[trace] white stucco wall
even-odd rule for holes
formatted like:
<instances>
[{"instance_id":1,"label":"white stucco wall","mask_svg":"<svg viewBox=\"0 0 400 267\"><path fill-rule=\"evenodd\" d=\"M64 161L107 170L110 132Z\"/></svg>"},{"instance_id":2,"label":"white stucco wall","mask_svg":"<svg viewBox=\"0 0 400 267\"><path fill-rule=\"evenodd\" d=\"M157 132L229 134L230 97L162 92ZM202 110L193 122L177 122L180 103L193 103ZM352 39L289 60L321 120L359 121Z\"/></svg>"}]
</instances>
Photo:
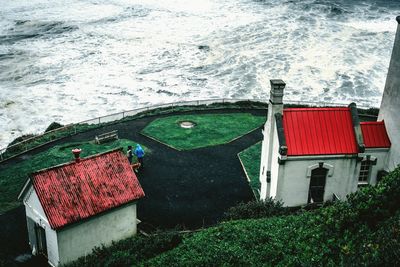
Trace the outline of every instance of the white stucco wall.
<instances>
[{"instance_id":1,"label":"white stucco wall","mask_svg":"<svg viewBox=\"0 0 400 267\"><path fill-rule=\"evenodd\" d=\"M37 195L32 186L31 187L25 197L24 200L25 207L28 224L29 240L32 250L34 245L36 247L36 238L33 225L30 225L28 219L29 218L39 225L45 229L47 248L48 260L50 264L56 266L59 260L59 257L57 243L57 235L55 231L51 228L47 218L41 205Z\"/></svg>"},{"instance_id":2,"label":"white stucco wall","mask_svg":"<svg viewBox=\"0 0 400 267\"><path fill-rule=\"evenodd\" d=\"M269 103L266 123L265 123L263 132L263 136L261 156L260 172L259 177L261 185L260 196L261 199L265 199L267 195L267 173L270 169L269 163L272 152L270 146L275 141L270 137L272 137L271 132L275 132L275 120L272 114L274 110L274 106L270 103Z\"/></svg>"},{"instance_id":3,"label":"white stucco wall","mask_svg":"<svg viewBox=\"0 0 400 267\"><path fill-rule=\"evenodd\" d=\"M277 132L275 129L273 137L274 140L272 150L271 171L271 181L269 185L270 189L269 190L269 195L268 193L266 197L276 197L279 177L283 176L285 170L283 169L280 170L279 167L278 158L280 158L279 149L279 142Z\"/></svg>"},{"instance_id":4,"label":"white stucco wall","mask_svg":"<svg viewBox=\"0 0 400 267\"><path fill-rule=\"evenodd\" d=\"M392 144L387 162L386 170L393 170L400 162L400 121L399 117L400 111L400 25L398 24L393 48L387 76L382 100L379 113L378 120L384 120L387 131ZM397 20L400 24L400 18L399 16Z\"/></svg>"},{"instance_id":5,"label":"white stucco wall","mask_svg":"<svg viewBox=\"0 0 400 267\"><path fill-rule=\"evenodd\" d=\"M338 157L340 158L317 157L313 158L301 157L288 157L284 164L279 165L279 175L275 199L283 201L285 206L295 206L307 204L309 191L310 177L307 177L307 170L312 166L317 166L321 162L332 167L326 179L325 191L324 196L324 201L331 200L334 192L341 199L345 199L346 195L357 190L357 180L358 176L357 171L357 161L355 157Z\"/></svg>"},{"instance_id":6,"label":"white stucco wall","mask_svg":"<svg viewBox=\"0 0 400 267\"><path fill-rule=\"evenodd\" d=\"M60 259L60 263L64 264L91 253L93 248L101 246L102 244L106 246L110 245L112 241L116 241L135 235L137 231L136 203L132 203L123 207L112 210L99 216L94 217L81 223L74 224L58 231L58 243Z\"/></svg>"},{"instance_id":7,"label":"white stucco wall","mask_svg":"<svg viewBox=\"0 0 400 267\"><path fill-rule=\"evenodd\" d=\"M376 148L378 149L366 149L364 154L367 155L377 158L377 160L376 165L372 165L371 167L369 179L369 183L373 185L377 184L376 183L377 175L380 170L385 170L386 168L387 158L389 153L389 149L382 149Z\"/></svg>"},{"instance_id":8,"label":"white stucco wall","mask_svg":"<svg viewBox=\"0 0 400 267\"><path fill-rule=\"evenodd\" d=\"M264 200L271 195L271 183L268 183L267 182L267 172L270 171L271 173L271 182L272 182L272 170L274 162L272 162L277 160L276 156L279 150L279 143L277 134L276 127L275 113L282 113L283 108L283 104L272 104L270 101L268 108L267 120L264 126L263 136L261 157L259 177L261 185L260 199Z\"/></svg>"},{"instance_id":9,"label":"white stucco wall","mask_svg":"<svg viewBox=\"0 0 400 267\"><path fill-rule=\"evenodd\" d=\"M271 166L271 173L270 194L260 197L263 199L270 196L278 200L283 201L286 206L294 206L307 204L310 179L307 175L307 170L314 165L318 166L320 162L327 164L326 166L333 166L326 180L324 200L331 200L334 193L343 200L352 192L356 191L358 187L358 178L360 170L361 162L357 160L357 155L349 156L341 155L333 156L297 157L287 157L284 164L278 164L278 158L283 158L278 154L279 146L276 140L273 150ZM372 165L370 174L369 183L375 185L378 171L383 170L385 165L388 154L388 149L368 149L363 153L358 156L365 156L369 155L378 159L376 165ZM276 132L274 138L278 139Z\"/></svg>"},{"instance_id":10,"label":"white stucco wall","mask_svg":"<svg viewBox=\"0 0 400 267\"><path fill-rule=\"evenodd\" d=\"M267 127L265 124L263 132L263 138L261 152L261 158L259 176L260 184L261 182L260 197L261 199L265 199L266 194L267 190L266 176L267 170L268 150L269 148L268 143L269 145L268 137L267 139L268 133Z\"/></svg>"}]
</instances>

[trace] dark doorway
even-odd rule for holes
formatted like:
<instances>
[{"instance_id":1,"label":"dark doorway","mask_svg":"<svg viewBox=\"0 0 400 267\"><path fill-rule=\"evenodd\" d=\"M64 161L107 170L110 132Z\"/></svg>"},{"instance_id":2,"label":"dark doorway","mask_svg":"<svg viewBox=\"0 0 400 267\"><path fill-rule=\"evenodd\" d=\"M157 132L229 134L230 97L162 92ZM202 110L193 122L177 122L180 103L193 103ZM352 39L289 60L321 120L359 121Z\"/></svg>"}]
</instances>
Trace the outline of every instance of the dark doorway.
<instances>
[{"instance_id":1,"label":"dark doorway","mask_svg":"<svg viewBox=\"0 0 400 267\"><path fill-rule=\"evenodd\" d=\"M36 224L35 227L35 231L37 243L38 254L47 257L47 247L46 238L45 229L40 226L41 225Z\"/></svg>"},{"instance_id":2,"label":"dark doorway","mask_svg":"<svg viewBox=\"0 0 400 267\"><path fill-rule=\"evenodd\" d=\"M311 175L309 191L308 199L308 203L322 203L324 199L324 194L325 188L326 178L328 171L329 170L324 168L320 167L319 168L312 170Z\"/></svg>"}]
</instances>

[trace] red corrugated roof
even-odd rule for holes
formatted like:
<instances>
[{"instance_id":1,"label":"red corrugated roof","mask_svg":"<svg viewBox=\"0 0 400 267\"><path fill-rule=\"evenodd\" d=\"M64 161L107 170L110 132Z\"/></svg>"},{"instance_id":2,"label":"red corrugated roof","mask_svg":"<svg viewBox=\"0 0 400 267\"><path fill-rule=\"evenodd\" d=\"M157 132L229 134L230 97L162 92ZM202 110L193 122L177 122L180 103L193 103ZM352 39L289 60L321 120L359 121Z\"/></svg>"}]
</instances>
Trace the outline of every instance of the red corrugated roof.
<instances>
[{"instance_id":1,"label":"red corrugated roof","mask_svg":"<svg viewBox=\"0 0 400 267\"><path fill-rule=\"evenodd\" d=\"M283 119L284 133L288 149L287 155L291 156L310 155L352 154L358 153L357 144L352 122L350 108L344 107L338 107L334 108L292 108L284 109L283 114Z\"/></svg>"},{"instance_id":2,"label":"red corrugated roof","mask_svg":"<svg viewBox=\"0 0 400 267\"><path fill-rule=\"evenodd\" d=\"M143 197L144 193L135 174L132 170L128 161L121 151L113 151L107 153L98 155L84 159L79 163L74 162L59 166L32 174L31 179L36 192L51 226L54 229L60 228L64 226L90 217L110 209Z\"/></svg>"},{"instance_id":3,"label":"red corrugated roof","mask_svg":"<svg viewBox=\"0 0 400 267\"><path fill-rule=\"evenodd\" d=\"M379 121L381 122L361 122L361 128L365 145L366 148L389 148L391 145L385 126L384 121Z\"/></svg>"}]
</instances>

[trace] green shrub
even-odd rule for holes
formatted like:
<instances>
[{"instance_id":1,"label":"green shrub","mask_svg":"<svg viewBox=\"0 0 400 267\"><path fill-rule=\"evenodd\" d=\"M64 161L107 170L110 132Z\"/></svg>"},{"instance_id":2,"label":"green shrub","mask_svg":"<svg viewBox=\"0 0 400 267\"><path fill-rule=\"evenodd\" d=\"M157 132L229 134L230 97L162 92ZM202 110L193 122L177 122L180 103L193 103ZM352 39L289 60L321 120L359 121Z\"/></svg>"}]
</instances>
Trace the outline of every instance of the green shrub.
<instances>
[{"instance_id":1,"label":"green shrub","mask_svg":"<svg viewBox=\"0 0 400 267\"><path fill-rule=\"evenodd\" d=\"M236 206L230 208L224 215L224 219L227 220L250 219L262 218L282 215L288 213L288 209L284 208L282 202L273 200L271 197L263 201L253 201L246 203L242 203Z\"/></svg>"},{"instance_id":2,"label":"green shrub","mask_svg":"<svg viewBox=\"0 0 400 267\"><path fill-rule=\"evenodd\" d=\"M161 232L161 231L148 237L140 235L113 243L111 246L107 247L95 248L92 254L86 257L83 257L67 265L69 267L92 266L130 266L137 265L142 261L148 259L171 249L179 245L182 241L182 237L178 232L174 231Z\"/></svg>"},{"instance_id":3,"label":"green shrub","mask_svg":"<svg viewBox=\"0 0 400 267\"><path fill-rule=\"evenodd\" d=\"M45 133L59 128L63 127L63 125L59 123L55 122L53 122L46 128Z\"/></svg>"}]
</instances>

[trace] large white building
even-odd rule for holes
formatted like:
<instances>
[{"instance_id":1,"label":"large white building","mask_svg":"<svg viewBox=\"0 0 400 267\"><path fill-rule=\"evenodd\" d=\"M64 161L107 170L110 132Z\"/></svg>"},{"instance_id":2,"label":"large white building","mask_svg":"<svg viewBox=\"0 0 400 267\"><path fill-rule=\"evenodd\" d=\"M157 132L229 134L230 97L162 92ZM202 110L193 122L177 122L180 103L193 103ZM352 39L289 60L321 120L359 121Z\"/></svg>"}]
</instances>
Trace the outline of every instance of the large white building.
<instances>
[{"instance_id":1,"label":"large white building","mask_svg":"<svg viewBox=\"0 0 400 267\"><path fill-rule=\"evenodd\" d=\"M259 178L261 183L260 197L262 200L270 197L283 202L287 206L295 206L335 199L345 199L348 194L354 192L361 186L368 184L375 185L385 172L392 170L400 163L400 121L399 117L400 111L400 26L398 26L396 37L379 116L377 122L360 122L354 102L347 107L311 108L283 108L283 100L285 84L282 80L271 80L270 99L268 109L267 120L264 127ZM400 24L400 16L396 21Z\"/></svg>"},{"instance_id":2,"label":"large white building","mask_svg":"<svg viewBox=\"0 0 400 267\"><path fill-rule=\"evenodd\" d=\"M387 166L388 170L392 170L400 164L400 116L400 15L396 19L398 23L396 35L390 63L389 66L385 87L381 104L379 113L378 120L384 120L387 126L388 134L392 142L392 147L388 159Z\"/></svg>"},{"instance_id":3,"label":"large white building","mask_svg":"<svg viewBox=\"0 0 400 267\"><path fill-rule=\"evenodd\" d=\"M33 173L26 183L19 196L25 205L30 247L34 255L44 255L51 266L57 266L65 264L91 253L93 248L111 244L111 243L137 234L136 201L145 195L125 155L119 149L107 153L101 154L69 163Z\"/></svg>"}]
</instances>

